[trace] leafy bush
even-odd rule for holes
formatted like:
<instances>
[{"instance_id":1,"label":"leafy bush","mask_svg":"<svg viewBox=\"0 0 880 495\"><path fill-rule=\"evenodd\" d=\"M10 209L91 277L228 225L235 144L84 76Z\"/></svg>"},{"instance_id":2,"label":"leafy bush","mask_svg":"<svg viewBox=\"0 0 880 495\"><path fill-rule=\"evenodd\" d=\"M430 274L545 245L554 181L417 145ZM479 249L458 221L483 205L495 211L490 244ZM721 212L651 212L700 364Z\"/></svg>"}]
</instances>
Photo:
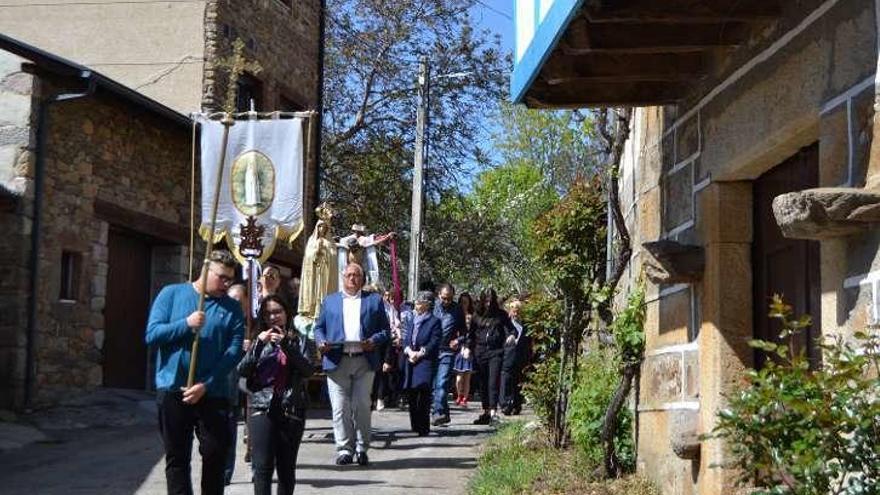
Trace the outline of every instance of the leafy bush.
<instances>
[{"instance_id":1,"label":"leafy bush","mask_svg":"<svg viewBox=\"0 0 880 495\"><path fill-rule=\"evenodd\" d=\"M522 309L523 321L529 330L533 345L534 356L532 368L525 372L526 380L523 385L523 393L538 417L546 425L552 425L559 377L558 339L562 308L558 300L542 294L529 298Z\"/></svg>"},{"instance_id":2,"label":"leafy bush","mask_svg":"<svg viewBox=\"0 0 880 495\"><path fill-rule=\"evenodd\" d=\"M823 363L820 369L811 372L808 358L801 352L795 352L790 337L811 324L809 316L792 319L792 308L775 295L769 316L780 319L783 326L781 337L789 340L788 346L765 341L752 341L751 345L766 352L771 357L763 369L748 373L748 385L738 395L731 397L729 407L718 413L718 422L710 437L725 439L735 462L742 470L741 483L756 487L754 495L815 495L838 494L855 495L880 493L880 378L880 337L857 331L849 341L838 335L829 343L817 342L823 351Z\"/></svg>"},{"instance_id":3,"label":"leafy bush","mask_svg":"<svg viewBox=\"0 0 880 495\"><path fill-rule=\"evenodd\" d=\"M574 445L582 451L590 465L597 467L602 466L604 453L601 435L606 409L617 386L620 378L618 372L620 359L609 349L597 348L586 355L581 364L580 375L571 396L569 407L569 424ZM631 472L635 467L635 454L633 438L633 414L628 408L623 408L619 414L615 436L616 453L624 471Z\"/></svg>"}]
</instances>

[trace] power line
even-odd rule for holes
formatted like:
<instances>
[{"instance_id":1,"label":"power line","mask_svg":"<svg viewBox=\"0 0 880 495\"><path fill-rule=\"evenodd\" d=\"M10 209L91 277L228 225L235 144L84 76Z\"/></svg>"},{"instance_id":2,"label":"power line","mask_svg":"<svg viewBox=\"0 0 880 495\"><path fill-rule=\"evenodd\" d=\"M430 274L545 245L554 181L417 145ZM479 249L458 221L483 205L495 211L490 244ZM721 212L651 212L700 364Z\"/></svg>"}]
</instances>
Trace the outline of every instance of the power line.
<instances>
[{"instance_id":1,"label":"power line","mask_svg":"<svg viewBox=\"0 0 880 495\"><path fill-rule=\"evenodd\" d=\"M481 0L475 0L476 3L497 14L513 22L513 19L511 15L507 13L489 5L485 3Z\"/></svg>"}]
</instances>

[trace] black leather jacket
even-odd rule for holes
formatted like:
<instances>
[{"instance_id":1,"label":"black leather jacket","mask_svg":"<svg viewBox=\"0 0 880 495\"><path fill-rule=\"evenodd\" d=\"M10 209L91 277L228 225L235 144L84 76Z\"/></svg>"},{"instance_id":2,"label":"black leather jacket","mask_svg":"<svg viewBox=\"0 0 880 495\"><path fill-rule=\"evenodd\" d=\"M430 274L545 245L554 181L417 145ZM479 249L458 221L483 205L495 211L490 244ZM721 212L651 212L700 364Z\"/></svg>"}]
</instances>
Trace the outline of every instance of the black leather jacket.
<instances>
[{"instance_id":1,"label":"black leather jacket","mask_svg":"<svg viewBox=\"0 0 880 495\"><path fill-rule=\"evenodd\" d=\"M469 332L469 342L474 346L476 355L498 354L503 353L503 348L506 338L511 335L515 335L516 331L511 322L508 316L504 311L497 310L480 315L478 314L472 317Z\"/></svg>"},{"instance_id":2,"label":"black leather jacket","mask_svg":"<svg viewBox=\"0 0 880 495\"><path fill-rule=\"evenodd\" d=\"M314 370L308 359L304 355L305 344L300 342L301 337L294 331L276 344L270 342L266 343L256 339L238 366L239 375L246 379L247 386L250 391L250 407L255 410L268 410L272 407L279 407L286 413L291 413L296 409L306 409L308 402L303 381L312 375ZM276 359L270 354L276 345L280 345L287 356L287 363L288 377L281 397L277 397L273 385L262 387L257 383L257 366L263 359Z\"/></svg>"}]
</instances>

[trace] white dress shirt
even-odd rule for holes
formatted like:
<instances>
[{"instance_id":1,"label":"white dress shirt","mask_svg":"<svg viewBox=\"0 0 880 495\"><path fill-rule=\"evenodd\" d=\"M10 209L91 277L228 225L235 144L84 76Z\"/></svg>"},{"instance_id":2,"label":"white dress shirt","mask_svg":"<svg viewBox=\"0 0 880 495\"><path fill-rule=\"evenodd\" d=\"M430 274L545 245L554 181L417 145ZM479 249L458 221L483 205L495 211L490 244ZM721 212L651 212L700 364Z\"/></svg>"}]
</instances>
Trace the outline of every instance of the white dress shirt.
<instances>
[{"instance_id":1,"label":"white dress shirt","mask_svg":"<svg viewBox=\"0 0 880 495\"><path fill-rule=\"evenodd\" d=\"M362 299L360 290L354 295L350 295L342 291L343 320L345 337L346 342L343 347L343 352L349 353L352 352L363 352L362 346L359 343L355 344L349 342L359 342L363 339L360 319Z\"/></svg>"}]
</instances>

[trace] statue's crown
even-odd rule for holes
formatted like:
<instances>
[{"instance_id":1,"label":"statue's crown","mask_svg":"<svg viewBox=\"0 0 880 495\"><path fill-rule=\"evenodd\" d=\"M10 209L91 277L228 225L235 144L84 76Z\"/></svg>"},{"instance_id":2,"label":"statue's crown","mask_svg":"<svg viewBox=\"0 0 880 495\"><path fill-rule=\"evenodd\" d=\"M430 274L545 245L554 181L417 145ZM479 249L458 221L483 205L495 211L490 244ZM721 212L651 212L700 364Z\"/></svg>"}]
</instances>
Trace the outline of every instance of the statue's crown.
<instances>
[{"instance_id":1,"label":"statue's crown","mask_svg":"<svg viewBox=\"0 0 880 495\"><path fill-rule=\"evenodd\" d=\"M324 222L328 222L332 219L333 215L333 211L328 203L324 202L316 208L315 212L318 218Z\"/></svg>"}]
</instances>

